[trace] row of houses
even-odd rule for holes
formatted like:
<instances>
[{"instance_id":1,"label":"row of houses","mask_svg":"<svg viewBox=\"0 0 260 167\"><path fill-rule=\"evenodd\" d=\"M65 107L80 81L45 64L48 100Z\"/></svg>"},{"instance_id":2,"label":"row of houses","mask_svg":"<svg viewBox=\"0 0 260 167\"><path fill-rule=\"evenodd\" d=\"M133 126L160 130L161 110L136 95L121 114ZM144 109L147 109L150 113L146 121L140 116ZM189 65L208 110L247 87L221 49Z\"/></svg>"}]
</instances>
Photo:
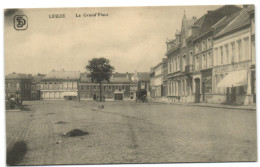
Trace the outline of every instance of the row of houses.
<instances>
[{"instance_id":1,"label":"row of houses","mask_svg":"<svg viewBox=\"0 0 260 167\"><path fill-rule=\"evenodd\" d=\"M151 98L159 101L182 102L188 102L225 103L247 104L256 102L255 53L255 27L254 6L250 5L245 5L241 8L233 5L225 5L213 11L209 11L199 19L195 17L187 18L184 13L182 20L181 30L175 32L175 39L166 41L167 50L164 59L155 66L150 69L151 84Z\"/></svg>"},{"instance_id":2,"label":"row of houses","mask_svg":"<svg viewBox=\"0 0 260 167\"><path fill-rule=\"evenodd\" d=\"M15 73L10 74L6 76L5 81L5 94L7 99L13 96L20 98L24 100L51 100L72 99L72 98L85 100L94 99L94 98L98 99L100 95L100 89L102 89L102 96L107 100L116 100L135 99L137 91L145 91L149 93L150 81L150 77L149 72L122 73L113 73L110 82L104 82L100 88L99 84L91 82L90 78L88 77L87 73L81 73L77 71L53 70L46 75L39 74L34 76L30 75Z\"/></svg>"}]
</instances>

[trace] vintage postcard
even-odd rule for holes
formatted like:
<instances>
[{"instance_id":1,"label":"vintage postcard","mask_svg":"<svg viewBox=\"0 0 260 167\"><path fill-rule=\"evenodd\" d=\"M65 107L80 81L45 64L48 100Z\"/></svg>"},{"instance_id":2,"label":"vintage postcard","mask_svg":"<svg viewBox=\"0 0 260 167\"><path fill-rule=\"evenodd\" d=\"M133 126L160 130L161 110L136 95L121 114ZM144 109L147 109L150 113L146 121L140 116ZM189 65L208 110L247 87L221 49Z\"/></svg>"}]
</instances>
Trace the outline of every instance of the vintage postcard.
<instances>
[{"instance_id":1,"label":"vintage postcard","mask_svg":"<svg viewBox=\"0 0 260 167\"><path fill-rule=\"evenodd\" d=\"M255 40L255 5L220 5L214 6L117 7L59 8L4 9L5 102L6 118L6 165L26 165L127 164L175 163L182 162L257 162L256 103Z\"/></svg>"}]
</instances>

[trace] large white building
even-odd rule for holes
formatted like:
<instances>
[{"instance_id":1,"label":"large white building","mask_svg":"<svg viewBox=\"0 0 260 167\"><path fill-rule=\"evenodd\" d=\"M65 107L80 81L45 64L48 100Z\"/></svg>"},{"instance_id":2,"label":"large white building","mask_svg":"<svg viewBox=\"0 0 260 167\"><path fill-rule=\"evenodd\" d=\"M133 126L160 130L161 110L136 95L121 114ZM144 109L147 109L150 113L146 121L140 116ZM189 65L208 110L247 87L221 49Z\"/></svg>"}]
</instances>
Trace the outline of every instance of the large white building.
<instances>
[{"instance_id":1,"label":"large white building","mask_svg":"<svg viewBox=\"0 0 260 167\"><path fill-rule=\"evenodd\" d=\"M251 88L252 88L251 70L250 69L253 60L251 52L251 31L250 16L248 12L253 8L253 5L245 8L221 31L215 36L214 41L214 57L213 78L213 82L214 102L223 103L228 103L245 104L252 103L253 99L252 92Z\"/></svg>"},{"instance_id":2,"label":"large white building","mask_svg":"<svg viewBox=\"0 0 260 167\"><path fill-rule=\"evenodd\" d=\"M61 70L57 71L53 70L52 71L42 78L41 87L41 97L43 100L50 99L62 99L77 98L78 96L78 82L80 78L80 72L78 71L69 71Z\"/></svg>"}]
</instances>

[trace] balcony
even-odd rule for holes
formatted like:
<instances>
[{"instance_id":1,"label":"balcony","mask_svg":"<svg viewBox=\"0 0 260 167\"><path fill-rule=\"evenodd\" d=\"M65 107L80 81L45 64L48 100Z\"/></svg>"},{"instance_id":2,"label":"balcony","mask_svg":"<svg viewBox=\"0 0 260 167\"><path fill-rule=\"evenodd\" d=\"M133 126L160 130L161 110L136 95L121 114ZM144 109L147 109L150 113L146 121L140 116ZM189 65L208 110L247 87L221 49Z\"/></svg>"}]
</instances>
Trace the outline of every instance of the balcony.
<instances>
[{"instance_id":1,"label":"balcony","mask_svg":"<svg viewBox=\"0 0 260 167\"><path fill-rule=\"evenodd\" d=\"M185 73L191 73L193 70L193 65L186 65L185 68Z\"/></svg>"}]
</instances>

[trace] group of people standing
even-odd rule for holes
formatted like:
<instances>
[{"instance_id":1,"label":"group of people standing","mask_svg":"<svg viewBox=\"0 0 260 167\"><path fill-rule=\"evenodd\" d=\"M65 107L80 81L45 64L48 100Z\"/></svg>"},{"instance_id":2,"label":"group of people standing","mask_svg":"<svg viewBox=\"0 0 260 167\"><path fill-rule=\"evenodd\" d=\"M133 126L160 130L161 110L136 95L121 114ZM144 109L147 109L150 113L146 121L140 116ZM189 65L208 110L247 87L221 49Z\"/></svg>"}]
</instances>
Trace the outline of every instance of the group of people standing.
<instances>
[{"instance_id":1,"label":"group of people standing","mask_svg":"<svg viewBox=\"0 0 260 167\"><path fill-rule=\"evenodd\" d=\"M18 97L12 96L7 100L10 102L10 107L11 109L15 108L15 105L22 105L23 99Z\"/></svg>"}]
</instances>

